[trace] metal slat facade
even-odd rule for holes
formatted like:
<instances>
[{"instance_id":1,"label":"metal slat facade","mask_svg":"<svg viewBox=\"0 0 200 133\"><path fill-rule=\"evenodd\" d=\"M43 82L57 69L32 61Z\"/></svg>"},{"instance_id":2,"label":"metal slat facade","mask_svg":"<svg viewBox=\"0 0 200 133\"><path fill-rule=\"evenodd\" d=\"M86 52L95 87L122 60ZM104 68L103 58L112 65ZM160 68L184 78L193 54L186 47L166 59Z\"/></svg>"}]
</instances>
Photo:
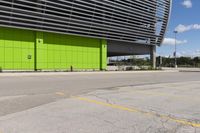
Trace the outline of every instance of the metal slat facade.
<instances>
[{"instance_id":1,"label":"metal slat facade","mask_svg":"<svg viewBox=\"0 0 200 133\"><path fill-rule=\"evenodd\" d=\"M57 33L68 34L90 37L107 39L108 40L114 40L134 43L135 44L160 45L163 39L167 26L170 13L170 9L172 1L170 0L0 0L0 26L9 27L28 29L40 31L44 31Z\"/></svg>"}]
</instances>

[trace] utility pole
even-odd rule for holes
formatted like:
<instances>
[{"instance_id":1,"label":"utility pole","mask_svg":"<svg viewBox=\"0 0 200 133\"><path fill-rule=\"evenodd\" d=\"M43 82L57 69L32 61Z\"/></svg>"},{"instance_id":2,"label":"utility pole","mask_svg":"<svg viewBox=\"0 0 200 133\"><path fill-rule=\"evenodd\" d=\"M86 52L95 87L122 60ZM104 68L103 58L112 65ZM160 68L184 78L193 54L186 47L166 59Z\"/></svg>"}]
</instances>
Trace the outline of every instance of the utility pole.
<instances>
[{"instance_id":1,"label":"utility pole","mask_svg":"<svg viewBox=\"0 0 200 133\"><path fill-rule=\"evenodd\" d=\"M175 46L174 59L175 57L174 67L177 68L177 39L176 41L178 31L174 31L175 37Z\"/></svg>"}]
</instances>

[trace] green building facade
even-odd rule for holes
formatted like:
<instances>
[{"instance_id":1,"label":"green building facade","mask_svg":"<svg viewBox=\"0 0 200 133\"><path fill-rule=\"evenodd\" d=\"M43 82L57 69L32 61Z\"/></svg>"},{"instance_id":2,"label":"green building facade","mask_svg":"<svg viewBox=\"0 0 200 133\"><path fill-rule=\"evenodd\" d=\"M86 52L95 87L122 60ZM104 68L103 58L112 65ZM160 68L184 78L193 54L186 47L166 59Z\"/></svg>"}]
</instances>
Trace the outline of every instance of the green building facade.
<instances>
[{"instance_id":1,"label":"green building facade","mask_svg":"<svg viewBox=\"0 0 200 133\"><path fill-rule=\"evenodd\" d=\"M172 5L172 0L155 0L151 1L127 0L0 0L0 70L31 70L29 71L39 70L101 70L106 68L107 57L137 55L150 55L152 60L152 66L155 67L156 57L156 46L161 46L167 29Z\"/></svg>"},{"instance_id":2,"label":"green building facade","mask_svg":"<svg viewBox=\"0 0 200 133\"><path fill-rule=\"evenodd\" d=\"M35 31L19 29L12 28L8 28L0 27L0 68L3 70L28 70L32 71L37 70L72 70L70 69L77 70L101 70L106 69L107 63L107 44L106 40L69 35L52 33Z\"/></svg>"}]
</instances>

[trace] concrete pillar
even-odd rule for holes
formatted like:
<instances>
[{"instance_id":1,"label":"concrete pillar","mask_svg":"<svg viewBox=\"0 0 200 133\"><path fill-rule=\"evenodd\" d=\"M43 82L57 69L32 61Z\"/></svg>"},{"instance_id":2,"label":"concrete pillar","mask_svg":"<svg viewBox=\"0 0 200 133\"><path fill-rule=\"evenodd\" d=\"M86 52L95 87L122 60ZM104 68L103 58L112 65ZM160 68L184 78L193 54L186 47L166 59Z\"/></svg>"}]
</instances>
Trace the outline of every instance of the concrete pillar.
<instances>
[{"instance_id":1,"label":"concrete pillar","mask_svg":"<svg viewBox=\"0 0 200 133\"><path fill-rule=\"evenodd\" d=\"M150 54L151 64L154 69L156 68L156 45L152 45L151 47L150 45Z\"/></svg>"}]
</instances>

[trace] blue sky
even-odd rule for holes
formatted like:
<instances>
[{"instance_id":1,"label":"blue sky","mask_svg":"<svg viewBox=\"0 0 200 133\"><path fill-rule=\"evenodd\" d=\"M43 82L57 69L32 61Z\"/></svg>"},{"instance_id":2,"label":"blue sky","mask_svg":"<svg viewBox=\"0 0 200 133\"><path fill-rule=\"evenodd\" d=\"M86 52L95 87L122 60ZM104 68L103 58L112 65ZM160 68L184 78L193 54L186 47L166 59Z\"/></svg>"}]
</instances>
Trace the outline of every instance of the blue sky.
<instances>
[{"instance_id":1,"label":"blue sky","mask_svg":"<svg viewBox=\"0 0 200 133\"><path fill-rule=\"evenodd\" d=\"M174 35L173 31L178 29L179 33L177 35L177 44L178 42L177 49L177 55L180 56L200 56L200 0L173 0L172 14L171 15L170 22L165 38L166 38L162 46L158 48L158 52L157 50L158 55L167 56L172 56L174 51Z\"/></svg>"}]
</instances>

